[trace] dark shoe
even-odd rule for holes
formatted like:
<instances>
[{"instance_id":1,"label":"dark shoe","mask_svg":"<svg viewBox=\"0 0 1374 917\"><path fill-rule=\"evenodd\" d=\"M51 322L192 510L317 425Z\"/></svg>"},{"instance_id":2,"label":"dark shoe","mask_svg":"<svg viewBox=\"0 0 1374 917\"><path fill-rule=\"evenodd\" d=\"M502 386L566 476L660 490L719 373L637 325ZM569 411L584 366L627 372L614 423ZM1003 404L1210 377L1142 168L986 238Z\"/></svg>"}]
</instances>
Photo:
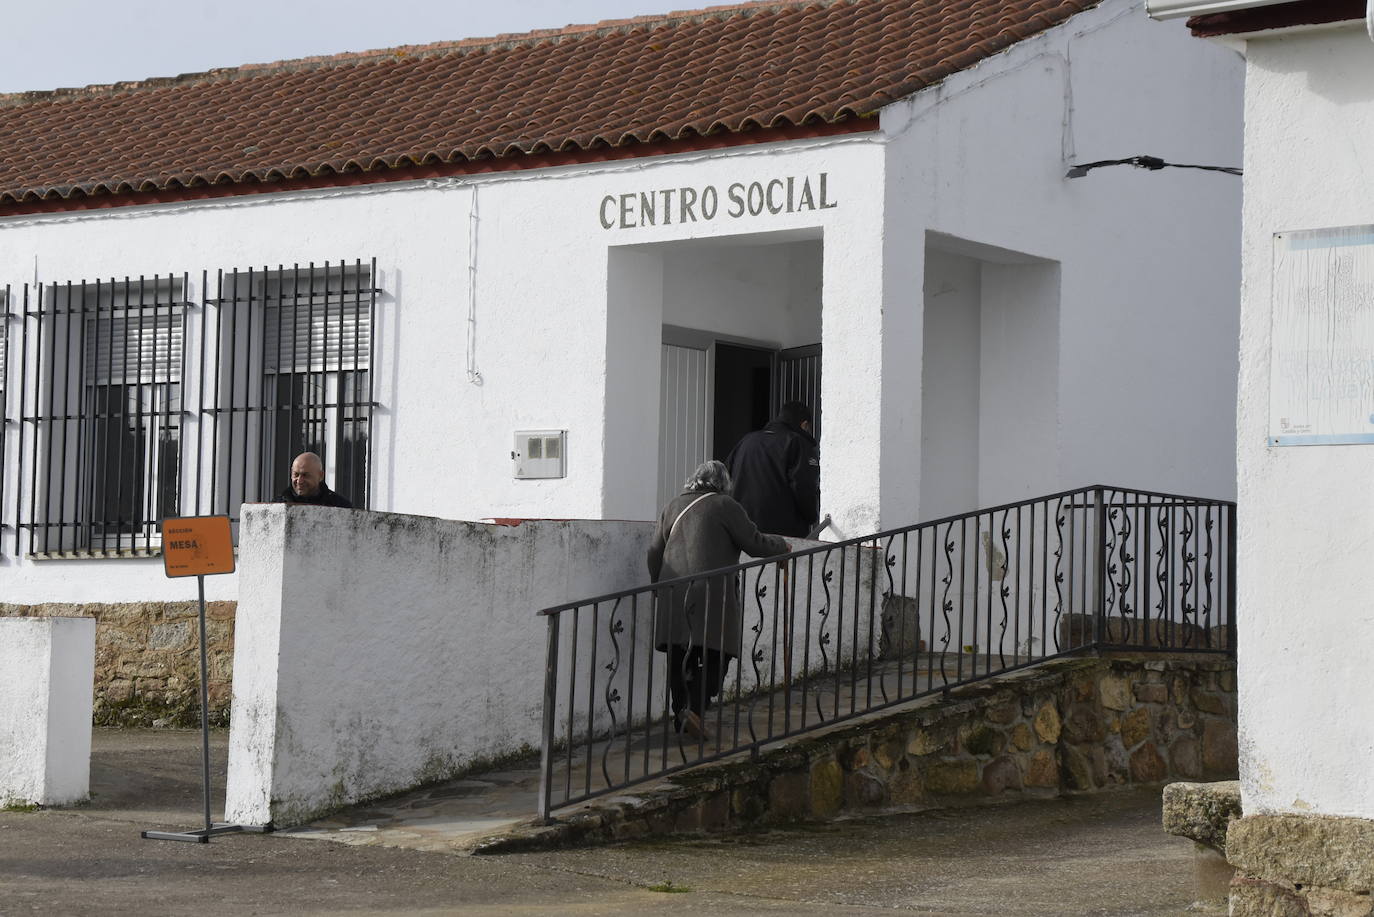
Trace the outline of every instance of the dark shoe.
<instances>
[{"instance_id":1,"label":"dark shoe","mask_svg":"<svg viewBox=\"0 0 1374 917\"><path fill-rule=\"evenodd\" d=\"M709 732L699 716L696 712L689 710L683 714L682 730L694 738L703 741L709 741L711 737Z\"/></svg>"}]
</instances>

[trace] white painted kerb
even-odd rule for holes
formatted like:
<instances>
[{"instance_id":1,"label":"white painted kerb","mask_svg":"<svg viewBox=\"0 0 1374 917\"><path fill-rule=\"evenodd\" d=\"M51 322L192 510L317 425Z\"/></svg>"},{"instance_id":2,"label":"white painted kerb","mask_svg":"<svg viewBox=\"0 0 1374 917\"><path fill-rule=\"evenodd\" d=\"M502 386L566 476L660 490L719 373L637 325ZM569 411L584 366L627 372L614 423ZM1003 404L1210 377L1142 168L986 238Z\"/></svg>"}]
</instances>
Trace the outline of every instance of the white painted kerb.
<instances>
[{"instance_id":1,"label":"white painted kerb","mask_svg":"<svg viewBox=\"0 0 1374 917\"><path fill-rule=\"evenodd\" d=\"M89 797L89 777L96 621L90 618L0 618L0 804L17 803L64 806Z\"/></svg>"}]
</instances>

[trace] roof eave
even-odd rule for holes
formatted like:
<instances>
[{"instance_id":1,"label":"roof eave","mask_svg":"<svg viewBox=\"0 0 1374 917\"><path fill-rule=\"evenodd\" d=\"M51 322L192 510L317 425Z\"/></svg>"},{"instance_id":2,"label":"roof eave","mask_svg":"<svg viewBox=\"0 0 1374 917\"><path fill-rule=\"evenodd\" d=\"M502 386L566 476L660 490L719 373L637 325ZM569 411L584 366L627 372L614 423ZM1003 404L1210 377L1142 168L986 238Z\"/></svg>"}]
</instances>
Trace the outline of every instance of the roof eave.
<instances>
[{"instance_id":1,"label":"roof eave","mask_svg":"<svg viewBox=\"0 0 1374 917\"><path fill-rule=\"evenodd\" d=\"M1213 0L1213 2L1192 2L1192 6L1217 8L1191 15L1187 23L1193 35L1206 38L1253 37L1259 34L1276 34L1367 20L1374 5L1373 0L1227 0ZM1158 19L1167 18L1154 12L1154 7L1170 4L1176 7L1188 6L1191 0L1146 0L1152 16Z\"/></svg>"}]
</instances>

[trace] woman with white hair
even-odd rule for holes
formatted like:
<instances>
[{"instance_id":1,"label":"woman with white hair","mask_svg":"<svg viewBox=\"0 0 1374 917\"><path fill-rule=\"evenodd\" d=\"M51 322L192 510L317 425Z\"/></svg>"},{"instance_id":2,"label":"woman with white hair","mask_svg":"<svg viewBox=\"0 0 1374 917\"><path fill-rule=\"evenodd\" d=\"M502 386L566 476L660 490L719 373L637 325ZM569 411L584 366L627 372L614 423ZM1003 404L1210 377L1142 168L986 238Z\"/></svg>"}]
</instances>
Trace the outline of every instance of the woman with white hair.
<instances>
[{"instance_id":1,"label":"woman with white hair","mask_svg":"<svg viewBox=\"0 0 1374 917\"><path fill-rule=\"evenodd\" d=\"M676 727L700 739L707 738L703 717L713 698L720 693L730 660L741 654L742 613L734 573L661 590L657 597L654 638L656 649L669 654L669 697ZM731 481L725 464L712 460L702 463L684 484L683 492L664 507L648 552L648 567L652 582L679 578L738 564L741 552L758 558L787 553L791 548L782 536L761 533L738 502L729 495Z\"/></svg>"}]
</instances>

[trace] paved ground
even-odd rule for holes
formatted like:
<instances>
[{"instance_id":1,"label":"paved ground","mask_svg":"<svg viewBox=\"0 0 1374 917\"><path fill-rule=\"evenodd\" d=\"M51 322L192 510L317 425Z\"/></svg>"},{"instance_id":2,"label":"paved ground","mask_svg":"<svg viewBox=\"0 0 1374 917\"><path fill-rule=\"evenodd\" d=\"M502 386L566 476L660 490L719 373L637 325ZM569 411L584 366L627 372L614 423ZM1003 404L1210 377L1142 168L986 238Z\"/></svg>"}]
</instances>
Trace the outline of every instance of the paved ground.
<instances>
[{"instance_id":1,"label":"paved ground","mask_svg":"<svg viewBox=\"0 0 1374 917\"><path fill-rule=\"evenodd\" d=\"M471 857L377 846L354 846L276 835L229 835L205 845L141 840L139 830L195 826L199 819L199 739L197 733L97 730L94 746L91 805L61 810L0 813L0 914L325 914L731 914L866 915L893 909L928 915L1162 915L1224 913L1224 909L1192 910L1191 844L1159 830L1159 791L1131 790L1086 797L862 820L738 837L494 857ZM224 735L217 735L215 773L223 775Z\"/></svg>"}]
</instances>

